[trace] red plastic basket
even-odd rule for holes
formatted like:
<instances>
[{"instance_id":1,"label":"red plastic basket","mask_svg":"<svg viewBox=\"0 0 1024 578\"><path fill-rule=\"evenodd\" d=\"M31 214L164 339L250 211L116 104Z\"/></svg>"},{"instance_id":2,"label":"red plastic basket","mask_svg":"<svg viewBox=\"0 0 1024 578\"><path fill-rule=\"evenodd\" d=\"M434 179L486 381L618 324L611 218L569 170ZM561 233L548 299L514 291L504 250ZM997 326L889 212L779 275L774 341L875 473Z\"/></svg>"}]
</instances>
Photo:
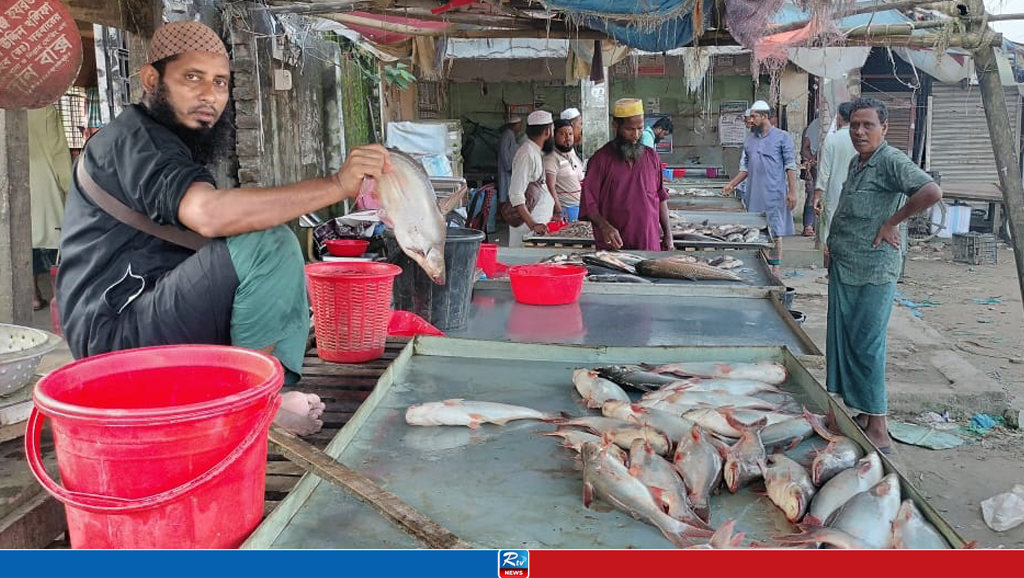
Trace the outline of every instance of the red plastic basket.
<instances>
[{"instance_id":1,"label":"red plastic basket","mask_svg":"<svg viewBox=\"0 0 1024 578\"><path fill-rule=\"evenodd\" d=\"M390 307L394 277L401 273L402 269L396 265L364 262L340 262L336 263L316 263L305 266L315 321L315 333L319 358L332 362L357 363L377 359L383 356L391 312Z\"/></svg>"},{"instance_id":2,"label":"red plastic basket","mask_svg":"<svg viewBox=\"0 0 1024 578\"><path fill-rule=\"evenodd\" d=\"M587 271L584 267L568 265L521 265L509 268L509 276L513 295L518 302L533 305L564 305L576 302L579 298Z\"/></svg>"}]
</instances>

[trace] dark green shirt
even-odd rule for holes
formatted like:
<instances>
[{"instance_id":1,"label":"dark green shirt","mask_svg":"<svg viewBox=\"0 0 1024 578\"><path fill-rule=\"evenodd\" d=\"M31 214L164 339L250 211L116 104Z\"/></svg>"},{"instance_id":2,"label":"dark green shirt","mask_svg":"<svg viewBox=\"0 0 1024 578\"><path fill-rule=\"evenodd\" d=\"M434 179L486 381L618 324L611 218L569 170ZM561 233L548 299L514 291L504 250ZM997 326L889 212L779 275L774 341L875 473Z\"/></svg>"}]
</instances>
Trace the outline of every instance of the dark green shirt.
<instances>
[{"instance_id":1,"label":"dark green shirt","mask_svg":"<svg viewBox=\"0 0 1024 578\"><path fill-rule=\"evenodd\" d=\"M933 180L902 152L884 142L862 166L859 155L852 159L827 242L833 266L838 267L844 283L855 285L879 285L897 281L906 247L906 226L901 224L902 249L897 249L884 241L875 249L872 244L883 224L902 207L908 197Z\"/></svg>"}]
</instances>

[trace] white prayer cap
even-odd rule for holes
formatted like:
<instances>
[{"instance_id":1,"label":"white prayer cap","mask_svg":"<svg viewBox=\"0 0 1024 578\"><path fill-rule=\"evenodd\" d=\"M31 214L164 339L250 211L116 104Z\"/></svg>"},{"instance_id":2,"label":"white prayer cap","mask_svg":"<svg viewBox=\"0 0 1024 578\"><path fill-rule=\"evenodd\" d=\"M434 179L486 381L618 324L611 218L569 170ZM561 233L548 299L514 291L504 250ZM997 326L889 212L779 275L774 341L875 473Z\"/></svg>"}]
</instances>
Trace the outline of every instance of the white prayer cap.
<instances>
[{"instance_id":1,"label":"white prayer cap","mask_svg":"<svg viewBox=\"0 0 1024 578\"><path fill-rule=\"evenodd\" d=\"M576 108L567 108L561 113L560 118L563 120L572 120L576 118L581 116L581 112Z\"/></svg>"},{"instance_id":2,"label":"white prayer cap","mask_svg":"<svg viewBox=\"0 0 1024 578\"><path fill-rule=\"evenodd\" d=\"M531 112L527 119L527 124L533 126L540 126L552 124L553 120L551 113L543 110L538 110Z\"/></svg>"},{"instance_id":3,"label":"white prayer cap","mask_svg":"<svg viewBox=\"0 0 1024 578\"><path fill-rule=\"evenodd\" d=\"M762 100L758 100L749 108L753 112L770 112L771 108L768 103Z\"/></svg>"}]
</instances>

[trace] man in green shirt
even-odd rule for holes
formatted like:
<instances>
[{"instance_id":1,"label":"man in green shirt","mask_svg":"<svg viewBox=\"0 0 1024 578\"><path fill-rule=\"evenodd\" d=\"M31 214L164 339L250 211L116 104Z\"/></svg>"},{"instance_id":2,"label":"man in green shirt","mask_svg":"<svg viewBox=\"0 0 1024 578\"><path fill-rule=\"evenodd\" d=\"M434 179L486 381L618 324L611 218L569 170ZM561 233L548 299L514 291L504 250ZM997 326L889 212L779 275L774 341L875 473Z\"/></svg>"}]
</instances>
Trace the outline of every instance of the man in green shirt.
<instances>
[{"instance_id":1,"label":"man in green shirt","mask_svg":"<svg viewBox=\"0 0 1024 578\"><path fill-rule=\"evenodd\" d=\"M884 454L893 451L886 425L887 401L885 392L886 334L897 281L906 247L905 220L940 201L942 190L903 153L886 144L888 111L884 103L872 98L865 98L852 103L850 134L857 155L851 162L828 240L829 298L826 354L827 358L827 387L830 392L841 394L847 407L860 412L856 419L869 438Z\"/></svg>"}]
</instances>

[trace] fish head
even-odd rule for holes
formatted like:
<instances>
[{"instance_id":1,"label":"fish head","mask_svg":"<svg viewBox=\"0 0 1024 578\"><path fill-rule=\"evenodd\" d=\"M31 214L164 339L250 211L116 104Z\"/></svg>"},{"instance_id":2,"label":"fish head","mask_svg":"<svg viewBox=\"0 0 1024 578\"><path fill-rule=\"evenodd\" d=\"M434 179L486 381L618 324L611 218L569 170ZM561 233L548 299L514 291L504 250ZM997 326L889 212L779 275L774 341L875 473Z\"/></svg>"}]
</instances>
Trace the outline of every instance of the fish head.
<instances>
[{"instance_id":1,"label":"fish head","mask_svg":"<svg viewBox=\"0 0 1024 578\"><path fill-rule=\"evenodd\" d=\"M740 466L738 462L730 458L723 470L723 478L729 491L734 493L738 490L740 482L740 478L739 474Z\"/></svg>"},{"instance_id":2,"label":"fish head","mask_svg":"<svg viewBox=\"0 0 1024 578\"><path fill-rule=\"evenodd\" d=\"M898 501L900 494L900 486L898 477L894 474L888 474L877 484L870 489L871 493L880 498L891 498L895 497Z\"/></svg>"},{"instance_id":3,"label":"fish head","mask_svg":"<svg viewBox=\"0 0 1024 578\"><path fill-rule=\"evenodd\" d=\"M446 268L444 256L443 247L436 247L432 246L427 249L425 253L421 254L419 259L413 257L437 285L445 285L446 281Z\"/></svg>"},{"instance_id":4,"label":"fish head","mask_svg":"<svg viewBox=\"0 0 1024 578\"><path fill-rule=\"evenodd\" d=\"M894 524L901 523L908 523L915 518L917 514L915 505L912 500L908 499L903 501L898 511Z\"/></svg>"},{"instance_id":5,"label":"fish head","mask_svg":"<svg viewBox=\"0 0 1024 578\"><path fill-rule=\"evenodd\" d=\"M795 482L787 487L781 508L790 521L795 521L801 519L806 511L809 501L806 494Z\"/></svg>"},{"instance_id":6,"label":"fish head","mask_svg":"<svg viewBox=\"0 0 1024 578\"><path fill-rule=\"evenodd\" d=\"M863 479L866 479L877 474L880 478L882 470L882 465L877 452L872 452L860 460L859 460L857 465L858 471L858 476Z\"/></svg>"}]
</instances>

